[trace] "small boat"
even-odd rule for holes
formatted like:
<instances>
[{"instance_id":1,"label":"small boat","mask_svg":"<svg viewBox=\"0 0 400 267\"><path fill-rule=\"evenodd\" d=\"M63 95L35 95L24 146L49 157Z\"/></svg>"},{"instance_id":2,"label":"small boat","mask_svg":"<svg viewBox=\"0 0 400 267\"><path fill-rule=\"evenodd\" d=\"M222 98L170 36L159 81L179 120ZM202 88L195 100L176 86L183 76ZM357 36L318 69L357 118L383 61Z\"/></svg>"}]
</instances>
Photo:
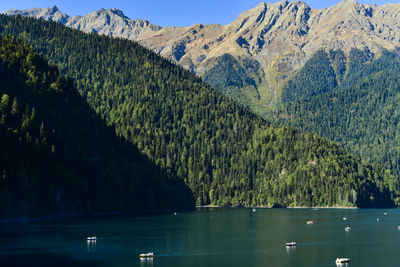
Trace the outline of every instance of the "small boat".
<instances>
[{"instance_id":1,"label":"small boat","mask_svg":"<svg viewBox=\"0 0 400 267\"><path fill-rule=\"evenodd\" d=\"M313 208L313 211L318 211L318 208Z\"/></svg>"},{"instance_id":2,"label":"small boat","mask_svg":"<svg viewBox=\"0 0 400 267\"><path fill-rule=\"evenodd\" d=\"M310 221L307 221L307 225L310 225L314 223L311 219Z\"/></svg>"},{"instance_id":3,"label":"small boat","mask_svg":"<svg viewBox=\"0 0 400 267\"><path fill-rule=\"evenodd\" d=\"M87 241L96 241L97 239L97 237L95 236L90 236L92 237L87 237Z\"/></svg>"},{"instance_id":4,"label":"small boat","mask_svg":"<svg viewBox=\"0 0 400 267\"><path fill-rule=\"evenodd\" d=\"M351 231L351 227L349 226L347 227L345 227L345 231Z\"/></svg>"},{"instance_id":5,"label":"small boat","mask_svg":"<svg viewBox=\"0 0 400 267\"><path fill-rule=\"evenodd\" d=\"M174 212L174 215L177 215L177 212Z\"/></svg>"},{"instance_id":6,"label":"small boat","mask_svg":"<svg viewBox=\"0 0 400 267\"><path fill-rule=\"evenodd\" d=\"M255 212L256 210L257 209L253 208L252 211Z\"/></svg>"},{"instance_id":7,"label":"small boat","mask_svg":"<svg viewBox=\"0 0 400 267\"><path fill-rule=\"evenodd\" d=\"M296 242L293 241L291 242L286 243L286 246L289 247L295 247L296 246Z\"/></svg>"},{"instance_id":8,"label":"small boat","mask_svg":"<svg viewBox=\"0 0 400 267\"><path fill-rule=\"evenodd\" d=\"M154 254L153 252L148 252L150 253L146 253L140 254L140 258L153 258Z\"/></svg>"},{"instance_id":9,"label":"small boat","mask_svg":"<svg viewBox=\"0 0 400 267\"><path fill-rule=\"evenodd\" d=\"M385 212L384 214L386 217L387 213L387 212Z\"/></svg>"},{"instance_id":10,"label":"small boat","mask_svg":"<svg viewBox=\"0 0 400 267\"><path fill-rule=\"evenodd\" d=\"M397 229L400 230L400 226L397 226Z\"/></svg>"},{"instance_id":11,"label":"small boat","mask_svg":"<svg viewBox=\"0 0 400 267\"><path fill-rule=\"evenodd\" d=\"M349 263L350 261L350 259L348 258L337 258L336 260L336 264L338 264Z\"/></svg>"},{"instance_id":12,"label":"small boat","mask_svg":"<svg viewBox=\"0 0 400 267\"><path fill-rule=\"evenodd\" d=\"M378 223L380 219L379 218L375 219L377 220Z\"/></svg>"},{"instance_id":13,"label":"small boat","mask_svg":"<svg viewBox=\"0 0 400 267\"><path fill-rule=\"evenodd\" d=\"M346 221L348 219L345 217L343 217L343 220Z\"/></svg>"}]
</instances>

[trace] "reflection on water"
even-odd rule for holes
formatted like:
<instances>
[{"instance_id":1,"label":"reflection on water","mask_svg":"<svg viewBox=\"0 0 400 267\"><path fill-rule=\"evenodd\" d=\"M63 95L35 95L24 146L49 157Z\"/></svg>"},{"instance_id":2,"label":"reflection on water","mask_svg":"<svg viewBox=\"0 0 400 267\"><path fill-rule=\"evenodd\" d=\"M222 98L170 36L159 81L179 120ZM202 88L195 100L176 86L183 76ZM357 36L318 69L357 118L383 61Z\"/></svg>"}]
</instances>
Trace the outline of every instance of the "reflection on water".
<instances>
[{"instance_id":1,"label":"reflection on water","mask_svg":"<svg viewBox=\"0 0 400 267\"><path fill-rule=\"evenodd\" d=\"M96 251L96 247L97 241L95 240L87 240L87 250L88 254L90 252L94 252Z\"/></svg>"},{"instance_id":2,"label":"reflection on water","mask_svg":"<svg viewBox=\"0 0 400 267\"><path fill-rule=\"evenodd\" d=\"M296 251L296 246L286 246L286 251L288 255L293 255Z\"/></svg>"},{"instance_id":3,"label":"reflection on water","mask_svg":"<svg viewBox=\"0 0 400 267\"><path fill-rule=\"evenodd\" d=\"M140 266L143 267L153 267L153 258L140 258Z\"/></svg>"},{"instance_id":4,"label":"reflection on water","mask_svg":"<svg viewBox=\"0 0 400 267\"><path fill-rule=\"evenodd\" d=\"M336 263L336 266L339 267L345 267L350 265L347 263Z\"/></svg>"}]
</instances>

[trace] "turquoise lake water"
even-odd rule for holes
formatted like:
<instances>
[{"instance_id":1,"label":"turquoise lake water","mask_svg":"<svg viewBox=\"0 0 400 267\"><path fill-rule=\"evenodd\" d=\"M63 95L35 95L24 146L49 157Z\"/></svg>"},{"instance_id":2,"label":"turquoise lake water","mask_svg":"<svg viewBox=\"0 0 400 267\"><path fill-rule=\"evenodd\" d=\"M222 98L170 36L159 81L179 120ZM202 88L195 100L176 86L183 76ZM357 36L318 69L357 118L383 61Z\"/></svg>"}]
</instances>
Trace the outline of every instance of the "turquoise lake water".
<instances>
[{"instance_id":1,"label":"turquoise lake water","mask_svg":"<svg viewBox=\"0 0 400 267\"><path fill-rule=\"evenodd\" d=\"M347 266L400 266L400 232L397 228L400 224L400 209L381 210L301 209L258 209L254 212L250 209L241 208L223 209L202 208L194 212L141 217L117 218L75 219L53 222L0 224L0 266L155 266L336 266L335 261L336 257L346 257L352 260ZM154 260L139 260L139 253L155 252ZM298 242L296 248L286 248L285 243L292 241ZM95 242L88 243L85 237L95 235L99 239ZM348 225L353 229L348 232L344 230ZM313 220L313 225L306 225L308 220Z\"/></svg>"}]
</instances>

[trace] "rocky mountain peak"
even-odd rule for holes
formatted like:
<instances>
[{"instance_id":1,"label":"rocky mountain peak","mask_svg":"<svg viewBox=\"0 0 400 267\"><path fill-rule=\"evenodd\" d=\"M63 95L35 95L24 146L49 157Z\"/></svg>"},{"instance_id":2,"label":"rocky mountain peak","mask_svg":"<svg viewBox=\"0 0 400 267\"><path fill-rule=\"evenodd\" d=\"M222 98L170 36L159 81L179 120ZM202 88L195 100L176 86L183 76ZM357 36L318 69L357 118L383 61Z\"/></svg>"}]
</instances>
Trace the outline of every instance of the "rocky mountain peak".
<instances>
[{"instance_id":1,"label":"rocky mountain peak","mask_svg":"<svg viewBox=\"0 0 400 267\"><path fill-rule=\"evenodd\" d=\"M300 7L310 8L308 4L306 2L299 0L294 0L296 1L289 2L286 6L297 7L295 6Z\"/></svg>"},{"instance_id":2,"label":"rocky mountain peak","mask_svg":"<svg viewBox=\"0 0 400 267\"><path fill-rule=\"evenodd\" d=\"M157 25L152 24L145 20L135 19L137 20L132 20L124 14L121 10L114 8L106 9L102 8L102 9L90 13L85 16L77 16L70 19L65 25L67 26L81 30L85 32L95 32L101 34L137 40L143 32L159 30L162 28Z\"/></svg>"},{"instance_id":3,"label":"rocky mountain peak","mask_svg":"<svg viewBox=\"0 0 400 267\"><path fill-rule=\"evenodd\" d=\"M49 13L52 13L53 14L59 11L60 11L56 5L55 5L50 8L49 9Z\"/></svg>"},{"instance_id":4,"label":"rocky mountain peak","mask_svg":"<svg viewBox=\"0 0 400 267\"><path fill-rule=\"evenodd\" d=\"M346 11L363 8L371 6L376 6L374 5L363 4L356 2L358 1L352 0L342 0L342 1L337 4L337 5L330 7L332 9L340 9L344 11Z\"/></svg>"},{"instance_id":5,"label":"rocky mountain peak","mask_svg":"<svg viewBox=\"0 0 400 267\"><path fill-rule=\"evenodd\" d=\"M264 2L262 2L253 8L249 10L247 10L241 13L236 20L246 17L255 16L266 11L268 7L268 4Z\"/></svg>"},{"instance_id":6,"label":"rocky mountain peak","mask_svg":"<svg viewBox=\"0 0 400 267\"><path fill-rule=\"evenodd\" d=\"M125 15L122 10L114 8L104 9L106 8L102 8L97 11L95 11L87 15L98 15L96 16L104 15L108 15L117 17L121 17L123 19L127 19L129 20L130 18L126 16Z\"/></svg>"},{"instance_id":7,"label":"rocky mountain peak","mask_svg":"<svg viewBox=\"0 0 400 267\"><path fill-rule=\"evenodd\" d=\"M274 4L278 4L280 8L284 8L288 6L290 2L287 0L283 0L280 2L278 2ZM274 5L273 3L272 5Z\"/></svg>"},{"instance_id":8,"label":"rocky mountain peak","mask_svg":"<svg viewBox=\"0 0 400 267\"><path fill-rule=\"evenodd\" d=\"M65 25L69 27L81 30L85 32L96 33L126 38L136 40L140 37L142 33L150 31L157 31L161 29L161 27L141 19L132 20L126 16L120 9L113 8L107 9L102 8L96 11L90 13L84 16L78 16L70 17L59 10L57 6L55 6L48 8L34 8L23 11L19 10L11 10L3 12L4 14L11 15L16 15L29 16L57 22Z\"/></svg>"},{"instance_id":9,"label":"rocky mountain peak","mask_svg":"<svg viewBox=\"0 0 400 267\"><path fill-rule=\"evenodd\" d=\"M359 3L355 0L342 0L337 4L340 5L350 5L348 4L353 5L357 4Z\"/></svg>"},{"instance_id":10,"label":"rocky mountain peak","mask_svg":"<svg viewBox=\"0 0 400 267\"><path fill-rule=\"evenodd\" d=\"M67 21L69 17L68 15L61 12L57 7L58 6L52 6L54 7L46 8L34 8L22 11L23 10L20 10L14 9L3 12L3 14L12 15L30 16L47 20L51 20L60 23L65 24Z\"/></svg>"},{"instance_id":11,"label":"rocky mountain peak","mask_svg":"<svg viewBox=\"0 0 400 267\"><path fill-rule=\"evenodd\" d=\"M112 9L108 9L108 12L112 13L116 15L124 18L129 19L127 16L126 17L122 10L114 8L110 8Z\"/></svg>"}]
</instances>

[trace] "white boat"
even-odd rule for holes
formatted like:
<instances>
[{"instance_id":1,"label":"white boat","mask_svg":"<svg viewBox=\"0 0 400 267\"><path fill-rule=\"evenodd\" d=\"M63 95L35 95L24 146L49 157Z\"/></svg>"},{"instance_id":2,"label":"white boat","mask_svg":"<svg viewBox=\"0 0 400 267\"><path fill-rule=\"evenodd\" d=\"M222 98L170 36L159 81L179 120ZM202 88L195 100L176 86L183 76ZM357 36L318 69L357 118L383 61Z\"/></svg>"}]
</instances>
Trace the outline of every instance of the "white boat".
<instances>
[{"instance_id":1,"label":"white boat","mask_svg":"<svg viewBox=\"0 0 400 267\"><path fill-rule=\"evenodd\" d=\"M140 258L153 258L154 254L153 252L148 252L150 253L146 253L140 254Z\"/></svg>"},{"instance_id":2,"label":"white boat","mask_svg":"<svg viewBox=\"0 0 400 267\"><path fill-rule=\"evenodd\" d=\"M400 230L400 226L397 226L397 229Z\"/></svg>"},{"instance_id":3,"label":"white boat","mask_svg":"<svg viewBox=\"0 0 400 267\"><path fill-rule=\"evenodd\" d=\"M90 236L92 237L87 237L87 241L96 241L97 239L97 237L95 236Z\"/></svg>"},{"instance_id":4,"label":"white boat","mask_svg":"<svg viewBox=\"0 0 400 267\"><path fill-rule=\"evenodd\" d=\"M287 248L288 247L292 247L296 246L296 242L293 241L291 242L286 243Z\"/></svg>"},{"instance_id":5,"label":"white boat","mask_svg":"<svg viewBox=\"0 0 400 267\"><path fill-rule=\"evenodd\" d=\"M307 225L310 225L314 223L311 219L310 221L307 221Z\"/></svg>"},{"instance_id":6,"label":"white boat","mask_svg":"<svg viewBox=\"0 0 400 267\"><path fill-rule=\"evenodd\" d=\"M349 263L350 261L350 259L348 258L337 258L336 260L336 264L338 264Z\"/></svg>"},{"instance_id":7,"label":"white boat","mask_svg":"<svg viewBox=\"0 0 400 267\"><path fill-rule=\"evenodd\" d=\"M257 209L253 208L252 211L255 212L256 210Z\"/></svg>"},{"instance_id":8,"label":"white boat","mask_svg":"<svg viewBox=\"0 0 400 267\"><path fill-rule=\"evenodd\" d=\"M387 212L385 212L384 214L386 217L387 213Z\"/></svg>"},{"instance_id":9,"label":"white boat","mask_svg":"<svg viewBox=\"0 0 400 267\"><path fill-rule=\"evenodd\" d=\"M346 221L348 219L345 217L343 217L343 220Z\"/></svg>"},{"instance_id":10,"label":"white boat","mask_svg":"<svg viewBox=\"0 0 400 267\"><path fill-rule=\"evenodd\" d=\"M345 231L351 231L351 227L349 226L347 227L345 227Z\"/></svg>"},{"instance_id":11,"label":"white boat","mask_svg":"<svg viewBox=\"0 0 400 267\"><path fill-rule=\"evenodd\" d=\"M177 215L177 212L174 212L174 215Z\"/></svg>"},{"instance_id":12,"label":"white boat","mask_svg":"<svg viewBox=\"0 0 400 267\"><path fill-rule=\"evenodd\" d=\"M378 223L380 219L379 218L375 219L377 220Z\"/></svg>"}]
</instances>

